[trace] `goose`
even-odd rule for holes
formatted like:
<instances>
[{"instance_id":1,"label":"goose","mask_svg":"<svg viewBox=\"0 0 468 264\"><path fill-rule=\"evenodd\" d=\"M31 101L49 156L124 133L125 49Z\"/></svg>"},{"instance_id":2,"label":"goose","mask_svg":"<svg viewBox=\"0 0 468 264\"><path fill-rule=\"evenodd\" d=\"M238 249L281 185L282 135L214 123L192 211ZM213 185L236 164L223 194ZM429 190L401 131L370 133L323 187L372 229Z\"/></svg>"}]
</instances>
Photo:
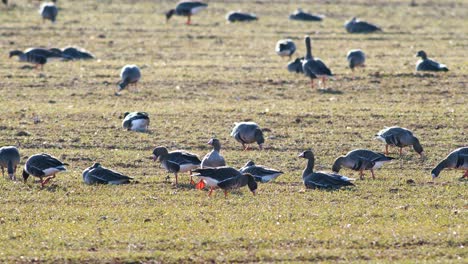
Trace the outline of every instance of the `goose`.
<instances>
[{"instance_id":1,"label":"goose","mask_svg":"<svg viewBox=\"0 0 468 264\"><path fill-rule=\"evenodd\" d=\"M208 4L198 1L194 1L186 0L184 1L180 1L177 5L175 9L172 9L167 12L166 13L166 23L168 22L171 17L175 14L176 15L183 16L187 16L187 20L186 24L189 25L191 24L191 16L197 13L206 8L207 8Z\"/></svg>"},{"instance_id":2,"label":"goose","mask_svg":"<svg viewBox=\"0 0 468 264\"><path fill-rule=\"evenodd\" d=\"M125 129L139 132L146 132L148 129L148 127L150 120L147 112L125 112L124 115L124 119L122 123L122 127Z\"/></svg>"},{"instance_id":3,"label":"goose","mask_svg":"<svg viewBox=\"0 0 468 264\"><path fill-rule=\"evenodd\" d=\"M8 6L8 0L2 0L2 3L7 6Z\"/></svg>"},{"instance_id":4,"label":"goose","mask_svg":"<svg viewBox=\"0 0 468 264\"><path fill-rule=\"evenodd\" d=\"M55 177L57 173L62 171L66 171L65 165L69 165L62 162L56 158L48 154L43 153L41 154L36 154L29 157L25 164L23 171L23 177L25 184L30 175L40 178L41 187L48 183L51 179Z\"/></svg>"},{"instance_id":5,"label":"goose","mask_svg":"<svg viewBox=\"0 0 468 264\"><path fill-rule=\"evenodd\" d=\"M34 52L41 49L34 50L30 50L30 49L26 51L25 52L18 50L16 50L10 51L9 56L10 58L14 56L18 56L18 61L23 62L27 62L33 64L35 64L36 69L40 69L42 70L44 65L48 62L48 58L40 53Z\"/></svg>"},{"instance_id":6,"label":"goose","mask_svg":"<svg viewBox=\"0 0 468 264\"><path fill-rule=\"evenodd\" d=\"M190 172L190 183L194 184L192 177L192 170L200 166L201 162L197 155L187 152L183 150L179 150L168 152L167 148L162 146L157 146L153 151L153 160L156 161L159 157L159 160L162 165L167 171L175 174L176 186L178 185L178 172Z\"/></svg>"},{"instance_id":7,"label":"goose","mask_svg":"<svg viewBox=\"0 0 468 264\"><path fill-rule=\"evenodd\" d=\"M50 2L51 3L43 3L40 7L39 13L42 17L43 18L43 22L45 22L45 20L49 20L53 23L55 23L57 15L58 15L58 9L55 4Z\"/></svg>"},{"instance_id":8,"label":"goose","mask_svg":"<svg viewBox=\"0 0 468 264\"><path fill-rule=\"evenodd\" d=\"M296 46L294 42L290 39L281 39L283 40L279 40L276 44L275 50L278 55L282 57L288 56L291 60L291 57L294 53L296 50Z\"/></svg>"},{"instance_id":9,"label":"goose","mask_svg":"<svg viewBox=\"0 0 468 264\"><path fill-rule=\"evenodd\" d=\"M344 26L345 26L346 31L349 33L371 33L377 31L381 31L383 30L379 27L370 23L363 21L359 20L355 17L354 16L351 20L346 22Z\"/></svg>"},{"instance_id":10,"label":"goose","mask_svg":"<svg viewBox=\"0 0 468 264\"><path fill-rule=\"evenodd\" d=\"M348 64L353 74L353 79L354 77L354 68L359 67L365 67L365 59L366 59L365 55L363 51L359 49L352 49L354 50L350 50L347 54L347 58Z\"/></svg>"},{"instance_id":11,"label":"goose","mask_svg":"<svg viewBox=\"0 0 468 264\"><path fill-rule=\"evenodd\" d=\"M370 150L362 149L357 149L347 153L346 155L338 157L335 161L331 170L335 173L339 173L342 167L348 168L360 172L360 178L363 179L364 177L363 170L370 170L372 174L373 179L375 179L374 169L380 168L384 163L392 161L395 158L385 156L384 154L378 153Z\"/></svg>"},{"instance_id":12,"label":"goose","mask_svg":"<svg viewBox=\"0 0 468 264\"><path fill-rule=\"evenodd\" d=\"M227 197L227 190L237 189L247 185L252 193L255 195L257 187L254 177L250 174L246 173L242 173L235 169L230 167L220 167L216 168L195 169L194 172L197 173L193 175L200 178L200 182L196 186L197 189L203 189L207 184L210 188L209 197L215 188L219 188L223 189L226 197Z\"/></svg>"},{"instance_id":13,"label":"goose","mask_svg":"<svg viewBox=\"0 0 468 264\"><path fill-rule=\"evenodd\" d=\"M468 178L468 147L463 147L456 149L453 151L443 160L431 171L432 177L434 179L438 177L441 171L448 168L450 169L454 169L465 170L465 172L462 178Z\"/></svg>"},{"instance_id":14,"label":"goose","mask_svg":"<svg viewBox=\"0 0 468 264\"><path fill-rule=\"evenodd\" d=\"M290 13L289 18L290 20L307 21L321 21L323 20L323 16L316 15L305 12L300 8L299 8L291 14Z\"/></svg>"},{"instance_id":15,"label":"goose","mask_svg":"<svg viewBox=\"0 0 468 264\"><path fill-rule=\"evenodd\" d=\"M98 184L111 184L115 185L131 183L129 182L134 179L115 171L104 167L99 163L95 163L91 166L84 170L82 174L84 183L89 185Z\"/></svg>"},{"instance_id":16,"label":"goose","mask_svg":"<svg viewBox=\"0 0 468 264\"><path fill-rule=\"evenodd\" d=\"M282 174L284 173L281 171L266 167L261 165L256 165L253 161L249 160L239 171L242 173L248 173L252 175L257 182L266 183L272 181Z\"/></svg>"},{"instance_id":17,"label":"goose","mask_svg":"<svg viewBox=\"0 0 468 264\"><path fill-rule=\"evenodd\" d=\"M421 60L418 61L416 65L416 71L445 71L443 72L449 71L449 70L446 65L442 64L428 58L426 53L422 50L420 50L416 55L416 57L421 57Z\"/></svg>"},{"instance_id":18,"label":"goose","mask_svg":"<svg viewBox=\"0 0 468 264\"><path fill-rule=\"evenodd\" d=\"M15 177L17 166L18 165L20 161L20 157L19 150L14 146L5 146L0 148L0 166L2 170L2 175L4 178L4 168L7 168L7 172L10 179L16 181L16 177Z\"/></svg>"},{"instance_id":19,"label":"goose","mask_svg":"<svg viewBox=\"0 0 468 264\"><path fill-rule=\"evenodd\" d=\"M235 22L248 22L258 20L258 18L255 14L251 13L246 13L239 11L232 11L226 14L226 19L227 21L232 23Z\"/></svg>"},{"instance_id":20,"label":"goose","mask_svg":"<svg viewBox=\"0 0 468 264\"><path fill-rule=\"evenodd\" d=\"M318 77L321 78L323 85L325 85L326 78L333 77L333 75L330 70L323 62L323 61L318 58L313 58L311 50L311 41L309 36L305 36L305 44L307 52L305 57L303 61L303 73L311 79L311 87L314 88L313 78L314 79Z\"/></svg>"},{"instance_id":21,"label":"goose","mask_svg":"<svg viewBox=\"0 0 468 264\"><path fill-rule=\"evenodd\" d=\"M135 86L135 88L137 84L141 77L141 73L139 67L135 65L126 65L121 69L120 76L121 80L118 84L119 87L118 92L119 92L126 88L127 85L131 84Z\"/></svg>"},{"instance_id":22,"label":"goose","mask_svg":"<svg viewBox=\"0 0 468 264\"><path fill-rule=\"evenodd\" d=\"M263 133L258 124L251 122L240 122L236 123L230 135L235 138L238 142L242 144L244 150L249 150L249 144L256 142L259 146L260 151L263 149L264 139Z\"/></svg>"},{"instance_id":23,"label":"goose","mask_svg":"<svg viewBox=\"0 0 468 264\"><path fill-rule=\"evenodd\" d=\"M209 168L226 166L226 163L224 157L220 154L221 146L220 141L216 138L212 138L206 143L208 144L212 146L213 146L213 150L207 154L205 156L202 160L201 163L200 167L203 168Z\"/></svg>"},{"instance_id":24,"label":"goose","mask_svg":"<svg viewBox=\"0 0 468 264\"><path fill-rule=\"evenodd\" d=\"M322 172L315 172L313 171L315 159L313 152L311 150L307 150L298 155L301 157L308 160L307 166L303 171L302 176L304 184L307 188L315 189L316 188L326 188L337 189L346 186L352 186L354 185L351 181L355 180L338 174Z\"/></svg>"},{"instance_id":25,"label":"goose","mask_svg":"<svg viewBox=\"0 0 468 264\"><path fill-rule=\"evenodd\" d=\"M61 49L57 48L53 48L49 49L49 50L61 55L71 60L86 60L95 59L95 56L91 53L81 48L77 47L68 47Z\"/></svg>"},{"instance_id":26,"label":"goose","mask_svg":"<svg viewBox=\"0 0 468 264\"><path fill-rule=\"evenodd\" d=\"M423 158L425 157L424 155L423 148L420 143L417 137L414 136L412 131L408 130L408 129L397 126L393 126L384 129L378 132L375 139L382 141L386 144L385 149L385 155L388 155L388 146L395 146L400 148L399 151L400 157L402 154L402 148L408 146L412 146L415 151Z\"/></svg>"},{"instance_id":27,"label":"goose","mask_svg":"<svg viewBox=\"0 0 468 264\"><path fill-rule=\"evenodd\" d=\"M298 73L303 73L303 69L302 65L303 63L304 57L299 57L294 60L295 61L290 61L287 66L287 68L289 72Z\"/></svg>"}]
</instances>

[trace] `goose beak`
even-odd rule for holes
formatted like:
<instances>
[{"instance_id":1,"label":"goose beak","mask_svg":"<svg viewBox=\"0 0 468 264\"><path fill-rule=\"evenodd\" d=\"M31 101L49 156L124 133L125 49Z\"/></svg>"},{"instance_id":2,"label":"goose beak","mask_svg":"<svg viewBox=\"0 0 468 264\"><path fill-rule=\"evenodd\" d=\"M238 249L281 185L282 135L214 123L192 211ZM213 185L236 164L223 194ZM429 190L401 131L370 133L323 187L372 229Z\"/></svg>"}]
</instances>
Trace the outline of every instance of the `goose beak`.
<instances>
[{"instance_id":1,"label":"goose beak","mask_svg":"<svg viewBox=\"0 0 468 264\"><path fill-rule=\"evenodd\" d=\"M152 155L152 158L154 162L159 158L155 155Z\"/></svg>"},{"instance_id":2,"label":"goose beak","mask_svg":"<svg viewBox=\"0 0 468 264\"><path fill-rule=\"evenodd\" d=\"M252 192L255 197L256 195L256 190L253 190Z\"/></svg>"},{"instance_id":3,"label":"goose beak","mask_svg":"<svg viewBox=\"0 0 468 264\"><path fill-rule=\"evenodd\" d=\"M421 151L420 156L422 160L423 158L423 161L426 157L423 151L422 153Z\"/></svg>"},{"instance_id":4,"label":"goose beak","mask_svg":"<svg viewBox=\"0 0 468 264\"><path fill-rule=\"evenodd\" d=\"M300 157L304 157L304 153L301 153L297 156Z\"/></svg>"},{"instance_id":5,"label":"goose beak","mask_svg":"<svg viewBox=\"0 0 468 264\"><path fill-rule=\"evenodd\" d=\"M437 177L435 174L432 174L432 178L434 181Z\"/></svg>"},{"instance_id":6,"label":"goose beak","mask_svg":"<svg viewBox=\"0 0 468 264\"><path fill-rule=\"evenodd\" d=\"M262 150L264 149L263 144L259 144L259 149Z\"/></svg>"}]
</instances>

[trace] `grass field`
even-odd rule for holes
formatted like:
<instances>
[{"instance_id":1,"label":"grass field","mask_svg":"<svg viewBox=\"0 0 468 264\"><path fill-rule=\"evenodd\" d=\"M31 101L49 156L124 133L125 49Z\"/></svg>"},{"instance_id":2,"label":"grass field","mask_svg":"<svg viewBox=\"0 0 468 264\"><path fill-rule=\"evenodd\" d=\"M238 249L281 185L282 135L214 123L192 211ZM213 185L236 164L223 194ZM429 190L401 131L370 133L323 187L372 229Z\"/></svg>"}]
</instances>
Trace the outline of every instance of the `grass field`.
<instances>
[{"instance_id":1,"label":"grass field","mask_svg":"<svg viewBox=\"0 0 468 264\"><path fill-rule=\"evenodd\" d=\"M97 263L144 262L292 262L467 263L467 184L459 179L462 171L443 171L434 184L429 171L452 150L468 144L468 59L468 1L417 1L418 6L410 8L409 1L297 1L209 1L208 9L193 17L193 26L186 26L184 17L175 17L166 25L163 12L174 6L176 1L58 1L60 11L56 25L41 22L35 1L11 1L12 7L0 7L0 46L3 56L0 63L0 145L17 145L21 151L22 163L33 153L47 152L70 164L68 172L59 174L44 190L30 180L26 183L0 180L0 262L93 262ZM231 193L226 200L219 190L209 199L205 191L194 190L184 174L178 189L165 180L167 173L150 159L152 149L160 144L172 149L185 149L203 156L211 150L206 143L215 134L221 141L223 154L230 166L241 167L248 159L285 171L275 182L261 185L255 197L246 189ZM384 146L372 138L383 126L406 126L419 137L427 155L423 162L413 150L406 148L402 157L378 170L376 179L357 180L356 187L333 192L304 189L301 176L306 161L296 155L311 147L317 156L316 169L330 170L336 157L356 148L365 148L382 151ZM334 92L325 93L311 89L306 76L287 73L287 60L279 58L273 51L276 40L291 37L298 47L297 55L304 55L303 37L311 34L314 54L324 60L337 77L327 84ZM38 46L61 47L76 44L94 53L99 60L84 62L54 62L46 64L41 73L7 57L9 50ZM122 186L87 186L82 183L81 171L96 162L134 177L139 183ZM253 120L266 129L266 151L245 151L229 134L234 122ZM126 64L139 64L143 75L138 92L124 91L121 96L114 96L120 68ZM122 114L127 111L147 111L151 116L150 133L127 132L121 128ZM451 71L441 74L414 73L416 51L424 49L430 57L447 65ZM344 31L343 23L354 15L382 26L384 33L352 36ZM361 47L368 56L366 69L353 80L345 58L347 50ZM322 23L289 22L286 16L298 7L327 16ZM225 24L224 16L229 10L256 12L260 21L244 24ZM358 178L358 173L345 169L340 174ZM395 147L391 156L399 157Z\"/></svg>"}]
</instances>

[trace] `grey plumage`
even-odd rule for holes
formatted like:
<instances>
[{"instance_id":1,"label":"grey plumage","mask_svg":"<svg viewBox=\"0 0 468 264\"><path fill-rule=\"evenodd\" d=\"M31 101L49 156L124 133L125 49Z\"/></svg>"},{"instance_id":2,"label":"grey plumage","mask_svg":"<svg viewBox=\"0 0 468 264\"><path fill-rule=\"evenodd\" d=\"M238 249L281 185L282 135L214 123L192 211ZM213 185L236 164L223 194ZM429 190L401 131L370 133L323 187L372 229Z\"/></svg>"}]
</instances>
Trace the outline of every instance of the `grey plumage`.
<instances>
[{"instance_id":1,"label":"grey plumage","mask_svg":"<svg viewBox=\"0 0 468 264\"><path fill-rule=\"evenodd\" d=\"M66 47L62 49L57 48L53 48L49 49L49 50L59 54L66 59L71 60L86 60L95 59L95 56L91 53L81 48L77 47Z\"/></svg>"},{"instance_id":2,"label":"grey plumage","mask_svg":"<svg viewBox=\"0 0 468 264\"><path fill-rule=\"evenodd\" d=\"M11 180L16 180L16 177L15 177L17 165L20 163L20 155L19 151L16 147L12 146L5 146L0 148L0 166L2 170L2 175L4 178L4 168L7 168L7 173Z\"/></svg>"},{"instance_id":3,"label":"grey plumage","mask_svg":"<svg viewBox=\"0 0 468 264\"><path fill-rule=\"evenodd\" d=\"M338 173L342 166L356 171L360 171L360 176L363 180L363 170L370 170L374 179L375 179L374 170L380 168L384 163L389 162L395 158L385 156L384 154L364 149L357 149L347 153L346 155L338 157L335 161L333 165L332 169L334 173Z\"/></svg>"},{"instance_id":4,"label":"grey plumage","mask_svg":"<svg viewBox=\"0 0 468 264\"><path fill-rule=\"evenodd\" d=\"M247 173L242 173L235 169L230 167L217 167L219 168L214 168L198 169L194 170L196 176L200 178L200 182L196 186L197 189L202 189L206 183L210 188L209 197L215 188L220 188L224 190L226 197L228 190L237 189L247 185L252 193L255 195L255 192L257 188L257 184L253 176Z\"/></svg>"},{"instance_id":5,"label":"grey plumage","mask_svg":"<svg viewBox=\"0 0 468 264\"><path fill-rule=\"evenodd\" d=\"M454 169L465 170L465 174L464 172L463 178L468 178L468 147L463 147L456 149L446 156L447 157L443 160L431 171L432 177L434 179L439 176L440 172L445 169Z\"/></svg>"},{"instance_id":6,"label":"grey plumage","mask_svg":"<svg viewBox=\"0 0 468 264\"><path fill-rule=\"evenodd\" d=\"M39 154L33 155L29 157L25 164L23 171L23 179L25 183L30 175L40 178L41 184L42 188L50 179L55 178L55 174L62 171L66 171L65 167L67 164L62 162L56 158L48 154L43 153Z\"/></svg>"},{"instance_id":7,"label":"grey plumage","mask_svg":"<svg viewBox=\"0 0 468 264\"><path fill-rule=\"evenodd\" d=\"M200 167L203 168L209 168L226 166L226 163L224 157L220 154L221 146L220 142L217 138L213 138L207 143L212 146L213 146L213 150L207 154L205 156L202 160L201 163Z\"/></svg>"},{"instance_id":8,"label":"grey plumage","mask_svg":"<svg viewBox=\"0 0 468 264\"><path fill-rule=\"evenodd\" d=\"M187 20L186 24L189 25L191 22L191 16L199 12L204 9L208 6L207 4L199 1L194 1L189 0L185 1L180 1L175 8L170 10L166 12L166 22L168 22L170 18L174 15L183 16L187 16Z\"/></svg>"},{"instance_id":9,"label":"grey plumage","mask_svg":"<svg viewBox=\"0 0 468 264\"><path fill-rule=\"evenodd\" d=\"M418 138L413 135L413 132L405 128L403 128L396 126L392 126L394 127L389 127L384 129L380 131L376 134L376 139L386 143L386 147L385 154L388 155L388 146L395 146L400 148L400 156L402 153L402 148L408 146L413 146L413 148L423 159L424 155L423 148L420 143Z\"/></svg>"},{"instance_id":10,"label":"grey plumage","mask_svg":"<svg viewBox=\"0 0 468 264\"><path fill-rule=\"evenodd\" d=\"M226 15L226 20L229 22L246 22L258 20L258 18L255 14L251 13L247 13L238 11L232 11L227 14Z\"/></svg>"},{"instance_id":11,"label":"grey plumage","mask_svg":"<svg viewBox=\"0 0 468 264\"><path fill-rule=\"evenodd\" d=\"M294 42L290 39L282 39L277 42L275 48L275 52L280 56L286 56L291 57L294 53L296 50L296 46Z\"/></svg>"},{"instance_id":12,"label":"grey plumage","mask_svg":"<svg viewBox=\"0 0 468 264\"><path fill-rule=\"evenodd\" d=\"M345 24L345 28L348 33L370 33L378 31L382 31L380 27L377 26L367 22L359 20L355 17L354 16L351 20L346 22Z\"/></svg>"},{"instance_id":13,"label":"grey plumage","mask_svg":"<svg viewBox=\"0 0 468 264\"><path fill-rule=\"evenodd\" d=\"M125 112L124 115L124 119L122 123L122 127L125 129L140 132L145 132L148 130L149 122L150 124L150 119L148 113L144 112Z\"/></svg>"},{"instance_id":14,"label":"grey plumage","mask_svg":"<svg viewBox=\"0 0 468 264\"><path fill-rule=\"evenodd\" d=\"M305 186L312 189L318 188L331 189L337 189L346 186L352 186L354 185L351 181L355 180L338 174L322 172L315 172L313 171L315 159L313 152L310 150L306 150L298 156L308 160L307 165L302 174L303 181Z\"/></svg>"},{"instance_id":15,"label":"grey plumage","mask_svg":"<svg viewBox=\"0 0 468 264\"><path fill-rule=\"evenodd\" d=\"M253 161L249 160L239 171L242 173L248 173L252 175L254 177L255 181L265 183L272 181L282 174L283 174L283 172L278 170L266 167L261 165L256 165Z\"/></svg>"},{"instance_id":16,"label":"grey plumage","mask_svg":"<svg viewBox=\"0 0 468 264\"><path fill-rule=\"evenodd\" d=\"M349 67L350 67L353 71L355 67L364 67L366 58L364 53L362 50L358 49L352 49L354 50L350 50L347 54L347 59Z\"/></svg>"},{"instance_id":17,"label":"grey plumage","mask_svg":"<svg viewBox=\"0 0 468 264\"><path fill-rule=\"evenodd\" d=\"M325 86L325 81L327 77L332 77L333 75L328 67L318 58L314 58L312 54L312 50L310 36L305 36L306 55L303 61L303 73L311 79L311 87L314 88L313 79L318 77L322 79L322 82Z\"/></svg>"},{"instance_id":18,"label":"grey plumage","mask_svg":"<svg viewBox=\"0 0 468 264\"><path fill-rule=\"evenodd\" d=\"M303 11L301 8L299 8L291 14L290 13L289 18L290 20L309 21L321 21L323 20L323 16L311 14Z\"/></svg>"},{"instance_id":19,"label":"grey plumage","mask_svg":"<svg viewBox=\"0 0 468 264\"><path fill-rule=\"evenodd\" d=\"M39 12L43 19L44 20L49 20L53 23L55 23L57 15L58 15L58 9L54 3L43 3L40 8Z\"/></svg>"},{"instance_id":20,"label":"grey plumage","mask_svg":"<svg viewBox=\"0 0 468 264\"><path fill-rule=\"evenodd\" d=\"M421 50L416 55L416 57L421 57L421 60L418 61L416 65L416 71L445 71L443 72L449 71L449 70L446 65L442 64L428 58L426 53L425 52Z\"/></svg>"},{"instance_id":21,"label":"grey plumage","mask_svg":"<svg viewBox=\"0 0 468 264\"><path fill-rule=\"evenodd\" d=\"M235 125L231 132L231 136L235 138L239 143L241 143L244 148L244 150L248 150L249 145L256 142L259 146L260 151L263 149L263 145L265 141L262 130L260 128L257 123L251 122L238 122L240 123L235 123Z\"/></svg>"},{"instance_id":22,"label":"grey plumage","mask_svg":"<svg viewBox=\"0 0 468 264\"><path fill-rule=\"evenodd\" d=\"M153 161L159 160L161 164L166 170L175 174L176 182L176 186L178 183L178 172L190 172L194 169L200 166L201 162L197 155L188 152L183 150L179 150L168 152L167 148L162 146L158 146L153 151ZM190 181L193 185L192 175L190 177Z\"/></svg>"},{"instance_id":23,"label":"grey plumage","mask_svg":"<svg viewBox=\"0 0 468 264\"><path fill-rule=\"evenodd\" d=\"M120 75L121 80L118 85L119 85L119 91L124 90L127 85L131 84L135 84L139 81L141 77L141 73L139 67L135 65L125 65L122 69Z\"/></svg>"},{"instance_id":24,"label":"grey plumage","mask_svg":"<svg viewBox=\"0 0 468 264\"><path fill-rule=\"evenodd\" d=\"M24 52L17 50L13 50L15 51L10 51L9 56L10 58L14 56L18 56L18 60L21 62L27 62L33 64L35 64L35 67L38 68L40 67L42 69L44 64L46 64L47 60L47 58L43 56L36 54L32 52L28 52L24 53Z\"/></svg>"},{"instance_id":25,"label":"grey plumage","mask_svg":"<svg viewBox=\"0 0 468 264\"><path fill-rule=\"evenodd\" d=\"M95 163L91 166L84 170L82 174L84 183L89 185L98 184L112 184L117 185L130 183L133 178L122 174L113 170L103 167L100 163Z\"/></svg>"},{"instance_id":26,"label":"grey plumage","mask_svg":"<svg viewBox=\"0 0 468 264\"><path fill-rule=\"evenodd\" d=\"M299 57L294 60L295 61L290 61L287 66L287 68L289 72L298 73L303 73L303 63L304 57Z\"/></svg>"}]
</instances>

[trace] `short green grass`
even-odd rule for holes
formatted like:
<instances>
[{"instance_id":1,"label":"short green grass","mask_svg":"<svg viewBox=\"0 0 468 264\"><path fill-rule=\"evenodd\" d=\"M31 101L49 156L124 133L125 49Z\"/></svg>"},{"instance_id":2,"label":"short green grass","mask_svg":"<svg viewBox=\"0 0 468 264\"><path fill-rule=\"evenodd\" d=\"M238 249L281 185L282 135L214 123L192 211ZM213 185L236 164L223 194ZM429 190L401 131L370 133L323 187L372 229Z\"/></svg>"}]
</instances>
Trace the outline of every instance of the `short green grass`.
<instances>
[{"instance_id":1,"label":"short green grass","mask_svg":"<svg viewBox=\"0 0 468 264\"><path fill-rule=\"evenodd\" d=\"M3 58L0 62L0 145L16 145L21 149L22 165L28 156L41 152L53 154L69 164L69 172L60 174L43 190L36 184L0 180L0 262L7 262L210 262L379 262L384 263L447 262L467 262L467 183L459 181L462 171L444 171L435 183L431 183L430 170L454 148L468 144L467 72L468 22L467 1L417 1L418 7L409 7L409 1L317 1L313 3L294 1L209 1L209 8L193 18L194 26L184 26L184 17L175 17L166 25L162 13L174 5L172 1L119 1L58 1L61 9L56 25L42 24L35 1L10 1L13 7L0 9L0 42ZM229 165L240 168L248 159L286 171L276 182L261 185L255 197L246 189L231 193L226 200L219 190L212 198L188 185L188 176L180 177L183 184L177 189L165 180L167 173L150 160L151 150L159 145L192 151L202 156L210 150L206 143L213 134L220 139ZM428 158L424 161L407 148L401 158L377 171L377 179L357 180L356 187L337 191L305 190L300 177L306 161L296 155L311 147L317 156L316 169L329 170L336 157L358 147L381 151L384 145L372 139L377 131L392 124L411 128L420 139ZM313 38L313 53L324 60L337 76L328 86L342 93L322 93L311 89L305 76L288 73L285 68L287 61L274 55L274 45L279 38L292 37L298 46L297 55L304 55L303 38L308 33ZM75 44L94 52L99 60L87 62L48 62L42 74L6 57L9 50L35 46L60 47ZM267 129L266 151L245 151L228 135L235 121L252 120ZM106 166L135 177L139 183L124 186L87 186L82 183L81 171L97 161ZM125 90L120 98L114 95L120 69L125 63L141 66L143 76L138 93ZM151 116L150 133L132 133L121 129L121 116L124 111L147 111ZM451 69L445 74L414 74L415 54L420 48ZM368 35L351 35L344 32L343 23L354 15L383 26L384 33ZM346 51L353 48L362 48L368 55L367 67L353 81L345 59ZM287 15L298 7L327 15L322 23L288 22ZM237 9L258 13L259 22L243 24L225 24L224 14ZM358 178L358 173L344 169L341 174ZM397 157L397 149L392 149L392 155ZM416 184L406 184L412 178Z\"/></svg>"}]
</instances>

